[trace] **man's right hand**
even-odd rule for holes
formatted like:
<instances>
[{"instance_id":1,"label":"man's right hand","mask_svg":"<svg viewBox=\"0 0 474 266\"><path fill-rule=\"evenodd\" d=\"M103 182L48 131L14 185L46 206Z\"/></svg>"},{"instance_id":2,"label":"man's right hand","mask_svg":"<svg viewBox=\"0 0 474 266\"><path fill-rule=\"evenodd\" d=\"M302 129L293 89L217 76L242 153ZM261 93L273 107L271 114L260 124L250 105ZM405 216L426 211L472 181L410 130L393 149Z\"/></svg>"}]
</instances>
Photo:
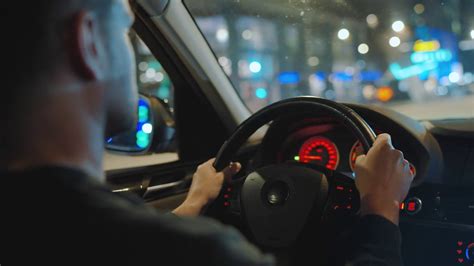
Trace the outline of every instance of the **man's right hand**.
<instances>
[{"instance_id":1,"label":"man's right hand","mask_svg":"<svg viewBox=\"0 0 474 266\"><path fill-rule=\"evenodd\" d=\"M366 155L362 155L357 158L355 166L355 171L356 177L355 182L360 194L361 204L361 215L375 214L386 218L398 226L399 218L399 205L407 196L413 177L410 171L408 161L404 159L403 153L392 146L390 134L380 134L377 138L372 147Z\"/></svg>"}]
</instances>

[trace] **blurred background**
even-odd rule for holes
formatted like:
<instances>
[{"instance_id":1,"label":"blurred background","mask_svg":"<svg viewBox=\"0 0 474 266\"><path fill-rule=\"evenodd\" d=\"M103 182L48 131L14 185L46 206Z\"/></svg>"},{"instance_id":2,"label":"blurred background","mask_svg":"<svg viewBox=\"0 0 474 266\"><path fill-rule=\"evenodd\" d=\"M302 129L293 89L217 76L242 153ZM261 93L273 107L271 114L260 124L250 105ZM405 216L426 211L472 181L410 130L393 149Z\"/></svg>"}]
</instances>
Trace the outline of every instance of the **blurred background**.
<instances>
[{"instance_id":1,"label":"blurred background","mask_svg":"<svg viewBox=\"0 0 474 266\"><path fill-rule=\"evenodd\" d=\"M371 103L387 106L417 119L429 119L459 117L474 117L474 0L419 0L415 1L383 0L184 0L186 5L215 54L218 61L247 106L254 111L280 99L301 95L312 95L345 102ZM146 74L141 80L146 83ZM163 95L169 93L163 90Z\"/></svg>"}]
</instances>

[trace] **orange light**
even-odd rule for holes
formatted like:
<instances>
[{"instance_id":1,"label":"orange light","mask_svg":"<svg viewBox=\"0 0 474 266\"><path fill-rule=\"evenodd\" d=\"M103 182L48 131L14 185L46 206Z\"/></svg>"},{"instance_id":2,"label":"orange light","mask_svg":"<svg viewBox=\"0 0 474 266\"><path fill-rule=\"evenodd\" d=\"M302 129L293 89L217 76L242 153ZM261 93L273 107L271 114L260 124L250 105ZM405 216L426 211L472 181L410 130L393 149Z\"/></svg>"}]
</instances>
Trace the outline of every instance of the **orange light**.
<instances>
[{"instance_id":1,"label":"orange light","mask_svg":"<svg viewBox=\"0 0 474 266\"><path fill-rule=\"evenodd\" d=\"M400 210L404 210L405 208L405 204L403 201L400 205Z\"/></svg>"},{"instance_id":2,"label":"orange light","mask_svg":"<svg viewBox=\"0 0 474 266\"><path fill-rule=\"evenodd\" d=\"M377 91L376 95L378 100L383 101L381 102L386 102L392 99L394 95L394 92L392 88L388 87L380 87Z\"/></svg>"}]
</instances>

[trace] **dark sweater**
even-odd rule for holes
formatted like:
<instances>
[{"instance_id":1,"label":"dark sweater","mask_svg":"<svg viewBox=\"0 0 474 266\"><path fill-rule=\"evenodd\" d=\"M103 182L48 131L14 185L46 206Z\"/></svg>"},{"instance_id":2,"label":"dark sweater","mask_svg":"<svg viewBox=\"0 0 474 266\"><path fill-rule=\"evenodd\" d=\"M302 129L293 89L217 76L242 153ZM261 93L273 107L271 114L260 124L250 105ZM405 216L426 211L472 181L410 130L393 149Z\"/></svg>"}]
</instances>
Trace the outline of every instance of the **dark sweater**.
<instances>
[{"instance_id":1,"label":"dark sweater","mask_svg":"<svg viewBox=\"0 0 474 266\"><path fill-rule=\"evenodd\" d=\"M206 218L184 218L159 212L144 205L140 198L113 193L104 185L76 170L58 167L45 167L16 173L1 172L1 240L3 248L0 252L0 265L24 265L33 262L37 265L193 265L197 266L226 265L275 265L274 257L264 254L244 239L239 232L232 228ZM347 265L401 265L400 250L400 235L398 227L381 217L375 216L367 216L362 218L356 228L353 239L357 239L357 244L346 260Z\"/></svg>"}]
</instances>

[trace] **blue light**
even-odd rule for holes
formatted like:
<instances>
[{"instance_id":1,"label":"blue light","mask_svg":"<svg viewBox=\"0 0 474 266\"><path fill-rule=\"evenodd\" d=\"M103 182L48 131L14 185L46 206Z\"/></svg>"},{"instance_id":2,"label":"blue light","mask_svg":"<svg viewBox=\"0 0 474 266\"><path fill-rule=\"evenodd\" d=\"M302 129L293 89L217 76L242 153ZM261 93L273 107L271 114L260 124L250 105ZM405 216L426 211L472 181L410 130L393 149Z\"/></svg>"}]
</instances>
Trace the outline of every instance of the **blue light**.
<instances>
[{"instance_id":1,"label":"blue light","mask_svg":"<svg viewBox=\"0 0 474 266\"><path fill-rule=\"evenodd\" d=\"M112 138L108 138L107 141L107 143L111 143L112 142Z\"/></svg>"},{"instance_id":2,"label":"blue light","mask_svg":"<svg viewBox=\"0 0 474 266\"><path fill-rule=\"evenodd\" d=\"M342 81L351 81L353 78L353 76L344 72L337 72L333 73L334 75L334 79Z\"/></svg>"},{"instance_id":3,"label":"blue light","mask_svg":"<svg viewBox=\"0 0 474 266\"><path fill-rule=\"evenodd\" d=\"M381 71L364 71L360 73L360 80L363 81L376 81L382 78L383 74Z\"/></svg>"},{"instance_id":4,"label":"blue light","mask_svg":"<svg viewBox=\"0 0 474 266\"><path fill-rule=\"evenodd\" d=\"M411 62L415 64L420 63L429 62L427 61L440 62L447 62L452 61L453 57L452 53L448 50L444 49L439 49L441 50L430 52L414 52L410 57Z\"/></svg>"},{"instance_id":5,"label":"blue light","mask_svg":"<svg viewBox=\"0 0 474 266\"><path fill-rule=\"evenodd\" d=\"M325 80L326 78L326 73L322 71L317 71L315 74L316 77L321 80Z\"/></svg>"},{"instance_id":6,"label":"blue light","mask_svg":"<svg viewBox=\"0 0 474 266\"><path fill-rule=\"evenodd\" d=\"M466 250L466 257L468 260L472 260L471 259L469 255L469 247L467 247Z\"/></svg>"},{"instance_id":7,"label":"blue light","mask_svg":"<svg viewBox=\"0 0 474 266\"><path fill-rule=\"evenodd\" d=\"M255 92L256 97L260 99L264 99L267 98L268 94L267 90L264 88L257 88Z\"/></svg>"},{"instance_id":8,"label":"blue light","mask_svg":"<svg viewBox=\"0 0 474 266\"><path fill-rule=\"evenodd\" d=\"M295 84L299 82L300 80L300 76L298 72L283 72L279 74L278 79L281 85L282 84Z\"/></svg>"},{"instance_id":9,"label":"blue light","mask_svg":"<svg viewBox=\"0 0 474 266\"><path fill-rule=\"evenodd\" d=\"M397 80L401 80L406 79L410 77L416 76L435 69L438 67L438 63L434 62L425 62L427 63L413 65L405 68L401 68L399 64L390 64L389 68L392 74Z\"/></svg>"}]
</instances>

